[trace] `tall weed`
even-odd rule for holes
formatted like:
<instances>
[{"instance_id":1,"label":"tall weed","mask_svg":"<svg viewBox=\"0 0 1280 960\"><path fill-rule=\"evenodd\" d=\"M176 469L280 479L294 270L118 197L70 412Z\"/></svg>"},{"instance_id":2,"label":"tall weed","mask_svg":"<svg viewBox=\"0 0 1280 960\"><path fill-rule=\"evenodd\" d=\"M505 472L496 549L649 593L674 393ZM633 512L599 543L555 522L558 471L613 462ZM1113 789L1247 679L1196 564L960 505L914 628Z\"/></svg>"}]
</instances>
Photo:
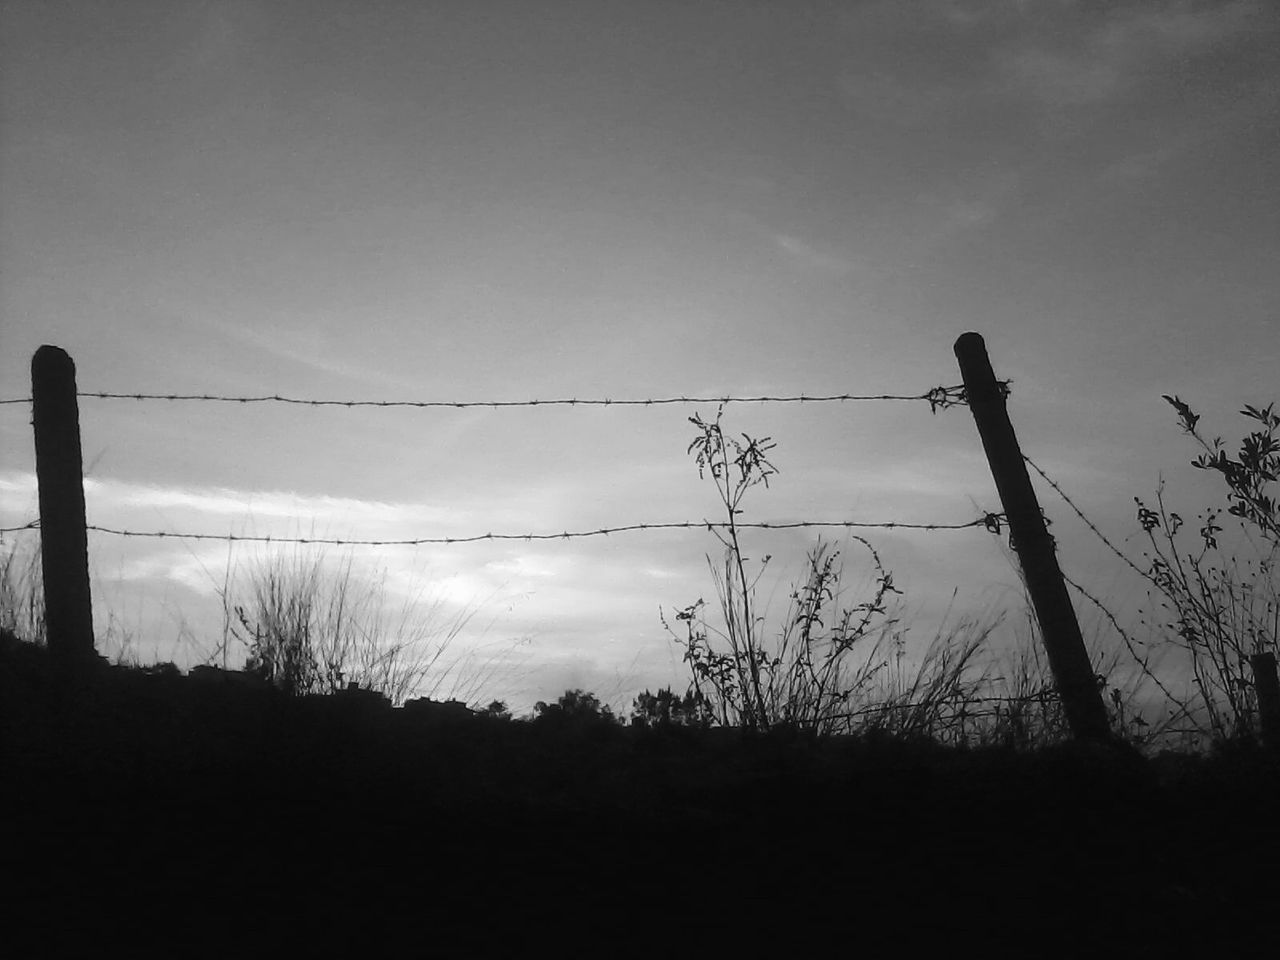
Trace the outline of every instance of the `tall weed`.
<instances>
[{"instance_id":1,"label":"tall weed","mask_svg":"<svg viewBox=\"0 0 1280 960\"><path fill-rule=\"evenodd\" d=\"M739 521L746 492L778 473L768 456L775 446L769 439L727 435L721 425L722 406L714 419L689 418L698 431L687 449L695 458L701 478L711 477L726 515L722 527L713 528L724 550L718 561L707 556L718 606L710 618L703 598L675 612L676 628L663 615L662 624L683 651L692 673L691 693L707 703L719 724L764 730L782 723L825 734L848 727L850 708L878 672L874 656L897 622L890 609L891 595L899 594L873 546L862 537L850 537L868 551L875 581L869 599L845 604L841 586L844 570L840 552L822 540L807 554L807 575L791 589L789 607L775 638L768 636L756 594L770 557L753 567L745 556Z\"/></svg>"}]
</instances>

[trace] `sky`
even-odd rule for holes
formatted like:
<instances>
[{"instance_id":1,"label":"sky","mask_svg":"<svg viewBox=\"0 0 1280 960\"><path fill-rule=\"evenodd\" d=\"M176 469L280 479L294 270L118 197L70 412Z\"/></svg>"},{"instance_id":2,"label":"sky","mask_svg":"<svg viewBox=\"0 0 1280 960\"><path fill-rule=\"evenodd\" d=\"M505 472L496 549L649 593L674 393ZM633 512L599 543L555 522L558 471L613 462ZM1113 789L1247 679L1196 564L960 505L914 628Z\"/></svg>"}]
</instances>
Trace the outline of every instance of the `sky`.
<instances>
[{"instance_id":1,"label":"sky","mask_svg":"<svg viewBox=\"0 0 1280 960\"><path fill-rule=\"evenodd\" d=\"M1222 490L1187 464L1197 451L1161 394L1187 399L1210 434L1242 435L1241 406L1279 400L1280 188L1280 8L1258 2L608 2L76 2L0 0L0 395L28 396L30 355L46 343L74 357L80 391L289 396L311 399L451 401L919 393L960 382L952 344L966 330L983 334L1023 448L1114 541L1139 556L1133 497L1151 498L1159 481L1187 516L1222 500ZM83 399L81 417L89 523L137 531L380 539L584 531L628 524L723 519L723 507L687 452L694 413L714 417L715 405L386 409ZM390 606L433 597L447 615L475 612L454 651L518 710L577 686L624 707L640 688L684 684L680 653L659 618L714 592L706 561L721 549L706 531L668 530L552 541L348 549L357 570L383 583ZM728 404L725 430L773 438L777 477L747 495L744 520L964 523L1000 506L968 409L887 402ZM200 662L222 635L222 588L269 558L272 547L89 534L97 629L142 658ZM864 531L896 578L910 637L925 643L943 618L1020 609L1021 593L1007 542L981 530ZM1065 570L1128 619L1138 616L1141 585L1043 484L1040 489ZM0 526L19 526L37 514L28 405L0 405ZM746 533L749 557L773 556L763 588L776 618L819 530ZM844 542L849 590L869 587L865 550ZM318 548L289 548L296 563Z\"/></svg>"}]
</instances>

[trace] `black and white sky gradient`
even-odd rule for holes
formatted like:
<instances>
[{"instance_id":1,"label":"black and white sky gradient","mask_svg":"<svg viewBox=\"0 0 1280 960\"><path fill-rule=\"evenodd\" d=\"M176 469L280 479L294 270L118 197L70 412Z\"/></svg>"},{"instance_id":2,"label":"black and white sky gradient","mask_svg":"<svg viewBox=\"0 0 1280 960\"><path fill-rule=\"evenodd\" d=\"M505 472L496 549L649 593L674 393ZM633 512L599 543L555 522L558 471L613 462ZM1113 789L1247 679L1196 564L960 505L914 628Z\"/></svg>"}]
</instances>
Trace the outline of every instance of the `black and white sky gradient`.
<instances>
[{"instance_id":1,"label":"black and white sky gradient","mask_svg":"<svg viewBox=\"0 0 1280 960\"><path fill-rule=\"evenodd\" d=\"M1160 394L1187 398L1215 434L1239 435L1238 408L1280 395L1280 177L1280 8L1269 2L593 2L46 2L2 0L0 21L0 393L25 396L31 352L52 342L75 357L81 390L286 395L320 399L465 400L742 394L914 393L959 381L951 344L966 329L983 333L999 375L1015 380L1010 412L1025 448L1117 542L1134 533L1132 496L1150 496L1161 474L1188 515L1221 495L1186 463L1196 453ZM714 492L686 454L693 408L351 410L81 401L90 522L139 530L380 538L558 531L718 516ZM672 532L553 542L356 550L357 565L383 571L396 602L425 588L449 603L481 603L470 644L514 658L494 692L519 707L579 685L615 702L682 675L657 613L712 594L703 554L716 546L708 534ZM726 428L775 438L779 477L748 500L748 519L965 521L998 504L969 412L903 404L729 406ZM227 545L90 537L99 629L113 616L143 658L192 659L180 625L204 637L219 631ZM923 642L956 588L958 609L979 612L1018 598L1017 577L997 539L974 532L872 534L903 589ZM1064 567L1131 618L1140 597L1104 548L1045 490ZM36 513L28 409L0 406L0 520L8 527ZM797 574L813 532L755 539L784 576ZM243 568L264 550L243 546L229 558Z\"/></svg>"}]
</instances>

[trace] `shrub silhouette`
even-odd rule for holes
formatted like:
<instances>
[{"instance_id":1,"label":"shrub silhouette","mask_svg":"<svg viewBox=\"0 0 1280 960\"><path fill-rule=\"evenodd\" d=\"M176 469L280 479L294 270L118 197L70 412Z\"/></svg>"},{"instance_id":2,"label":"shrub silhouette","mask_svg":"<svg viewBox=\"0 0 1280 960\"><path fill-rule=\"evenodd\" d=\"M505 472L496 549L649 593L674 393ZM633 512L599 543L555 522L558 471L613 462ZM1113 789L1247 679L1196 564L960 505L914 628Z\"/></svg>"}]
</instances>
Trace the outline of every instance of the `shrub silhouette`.
<instances>
[{"instance_id":1,"label":"shrub silhouette","mask_svg":"<svg viewBox=\"0 0 1280 960\"><path fill-rule=\"evenodd\" d=\"M487 705L482 712L482 715L490 719L508 721L512 719L512 715L508 706L504 701L498 700L494 700Z\"/></svg>"},{"instance_id":2,"label":"shrub silhouette","mask_svg":"<svg viewBox=\"0 0 1280 960\"><path fill-rule=\"evenodd\" d=\"M631 722L633 726L648 728L684 727L705 728L711 725L713 718L712 706L700 692L688 690L683 695L678 695L668 688L660 688L655 695L646 689L633 700Z\"/></svg>"},{"instance_id":3,"label":"shrub silhouette","mask_svg":"<svg viewBox=\"0 0 1280 960\"><path fill-rule=\"evenodd\" d=\"M1190 465L1220 474L1227 487L1227 514L1238 518L1243 538L1230 546L1253 548L1255 555L1244 560L1229 552L1219 507L1201 511L1193 525L1165 505L1163 482L1157 488L1153 507L1136 496L1137 520L1148 541L1146 578L1159 596L1144 612L1143 622L1159 628L1164 639L1186 653L1194 692L1182 699L1156 678L1148 653L1135 652L1139 666L1173 700L1182 715L1190 717L1217 742L1256 735L1257 700L1249 656L1266 652L1277 653L1280 624L1280 505L1271 490L1280 473L1280 418L1271 404L1261 409L1246 405L1240 414L1261 425L1243 438L1235 457L1229 455L1220 437L1208 441L1198 430L1200 416L1176 395L1163 397L1176 410L1181 427L1204 451Z\"/></svg>"},{"instance_id":4,"label":"shrub silhouette","mask_svg":"<svg viewBox=\"0 0 1280 960\"><path fill-rule=\"evenodd\" d=\"M616 725L618 721L609 706L601 704L595 694L578 689L571 689L562 694L553 705L540 700L534 706L534 723L545 726L571 726Z\"/></svg>"}]
</instances>

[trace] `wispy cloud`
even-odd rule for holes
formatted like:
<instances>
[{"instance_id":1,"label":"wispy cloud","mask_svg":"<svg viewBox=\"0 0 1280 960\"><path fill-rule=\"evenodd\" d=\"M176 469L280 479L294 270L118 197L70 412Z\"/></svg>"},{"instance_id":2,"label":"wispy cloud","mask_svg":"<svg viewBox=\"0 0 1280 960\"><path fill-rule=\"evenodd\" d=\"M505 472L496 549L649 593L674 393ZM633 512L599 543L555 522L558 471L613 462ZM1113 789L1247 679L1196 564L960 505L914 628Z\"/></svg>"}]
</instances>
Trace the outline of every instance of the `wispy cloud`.
<instances>
[{"instance_id":1,"label":"wispy cloud","mask_svg":"<svg viewBox=\"0 0 1280 960\"><path fill-rule=\"evenodd\" d=\"M1258 3L1248 0L1207 5L1182 2L1159 4L1121 5L1109 8L1098 21L1082 23L1047 38L1017 36L997 53L997 58L1013 90L1053 108L1097 104L1123 95L1161 64L1201 53L1214 44L1244 32L1263 11ZM1069 27L1072 17L1063 18Z\"/></svg>"},{"instance_id":2,"label":"wispy cloud","mask_svg":"<svg viewBox=\"0 0 1280 960\"><path fill-rule=\"evenodd\" d=\"M171 31L177 41L167 55L161 75L168 82L225 80L228 75L243 65L243 57L252 42L260 38L267 25L267 14L259 5L238 0L229 0L216 4L186 8L178 6L164 12L171 23Z\"/></svg>"},{"instance_id":3,"label":"wispy cloud","mask_svg":"<svg viewBox=\"0 0 1280 960\"><path fill-rule=\"evenodd\" d=\"M781 233L773 235L775 244L793 263L802 268L833 275L842 276L852 273L858 268L857 262L830 250L821 248L792 234Z\"/></svg>"},{"instance_id":4,"label":"wispy cloud","mask_svg":"<svg viewBox=\"0 0 1280 960\"><path fill-rule=\"evenodd\" d=\"M1103 168L1099 175L1100 180L1124 184L1144 181L1156 176L1187 143L1191 138L1184 135L1163 146L1153 149L1136 151L1120 157Z\"/></svg>"},{"instance_id":5,"label":"wispy cloud","mask_svg":"<svg viewBox=\"0 0 1280 960\"><path fill-rule=\"evenodd\" d=\"M1012 82L1018 90L1052 106L1066 106L1098 103L1111 97L1119 88L1123 74L1120 65L1107 59L1090 56L1088 52L1059 52L1036 47L1015 51L1008 57L1007 68Z\"/></svg>"},{"instance_id":6,"label":"wispy cloud","mask_svg":"<svg viewBox=\"0 0 1280 960\"><path fill-rule=\"evenodd\" d=\"M202 323L227 337L252 348L318 372L366 384L376 384L383 388L392 387L408 391L418 390L421 384L389 374L386 370L368 367L348 359L350 331L346 331L340 340L314 324L299 325L291 318L264 318L263 322L252 324L233 323L214 317L203 317Z\"/></svg>"},{"instance_id":7,"label":"wispy cloud","mask_svg":"<svg viewBox=\"0 0 1280 960\"><path fill-rule=\"evenodd\" d=\"M234 533L248 535L255 530L265 535L294 536L300 528L320 537L324 531L358 532L370 539L387 537L408 538L420 530L441 531L440 536L455 535L473 516L464 506L452 501L447 508L418 503L400 503L326 496L306 495L290 491L239 490L225 487L159 486L87 478L83 481L90 521L105 525L130 520L140 520L171 512L189 527L180 532L203 533L227 533L225 517L239 517ZM11 473L0 476L0 507L15 511L28 503L35 493L36 481L34 474Z\"/></svg>"},{"instance_id":8,"label":"wispy cloud","mask_svg":"<svg viewBox=\"0 0 1280 960\"><path fill-rule=\"evenodd\" d=\"M888 70L873 70L869 72L856 71L845 73L839 78L838 85L844 100L857 115L907 128L928 128L940 114L951 109L971 92L957 83L944 84L896 75Z\"/></svg>"},{"instance_id":9,"label":"wispy cloud","mask_svg":"<svg viewBox=\"0 0 1280 960\"><path fill-rule=\"evenodd\" d=\"M25 473L8 473L0 476L0 500L0 504L7 507L15 503L19 500L25 501L35 496L37 491L35 474Z\"/></svg>"},{"instance_id":10,"label":"wispy cloud","mask_svg":"<svg viewBox=\"0 0 1280 960\"><path fill-rule=\"evenodd\" d=\"M836 82L846 102L858 115L909 129L929 129L967 115L971 109L999 103L1028 103L1050 110L1096 106L1125 95L1147 78L1158 75L1161 67L1194 56L1257 27L1266 15L1266 3L1255 0L1210 4L1175 2L1114 3L1093 10L1072 2L1007 3L987 2L876 5L849 17L850 31L882 35L881 50L894 51L897 37L912 36L921 23L933 26L938 62L948 65L946 71L920 59L918 49L909 49L894 57L873 55L852 60Z\"/></svg>"},{"instance_id":11,"label":"wispy cloud","mask_svg":"<svg viewBox=\"0 0 1280 960\"><path fill-rule=\"evenodd\" d=\"M937 241L947 239L959 233L986 226L999 218L1004 210L1018 202L1022 189L1022 178L1017 170L989 165L957 175L955 183L918 196L916 201L931 212L930 240Z\"/></svg>"}]
</instances>

